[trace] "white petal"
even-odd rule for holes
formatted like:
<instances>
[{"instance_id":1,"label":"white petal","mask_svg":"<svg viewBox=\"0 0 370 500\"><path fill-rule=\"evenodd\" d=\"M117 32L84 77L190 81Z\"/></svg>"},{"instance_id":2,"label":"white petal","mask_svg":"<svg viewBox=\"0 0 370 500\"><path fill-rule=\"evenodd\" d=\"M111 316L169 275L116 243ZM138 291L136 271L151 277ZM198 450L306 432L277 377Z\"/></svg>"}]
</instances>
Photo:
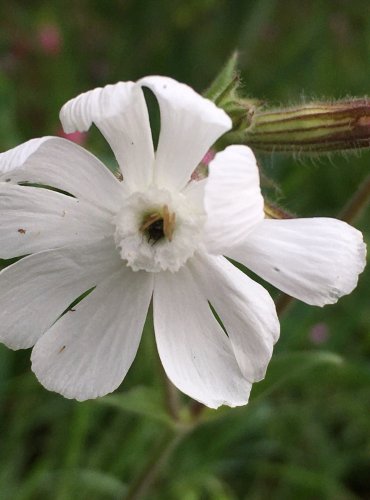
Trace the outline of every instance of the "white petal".
<instances>
[{"instance_id":1,"label":"white petal","mask_svg":"<svg viewBox=\"0 0 370 500\"><path fill-rule=\"evenodd\" d=\"M73 248L45 251L25 258L1 271L0 276L0 341L13 349L27 348L33 345L73 301L86 291L95 286L109 273L123 266L111 238L92 245L77 246Z\"/></svg>"},{"instance_id":2,"label":"white petal","mask_svg":"<svg viewBox=\"0 0 370 500\"><path fill-rule=\"evenodd\" d=\"M198 208L202 212L204 212L204 201L205 191L207 179L203 179L198 181L190 181L185 187L182 191L182 193L190 203L192 205Z\"/></svg>"},{"instance_id":3,"label":"white petal","mask_svg":"<svg viewBox=\"0 0 370 500\"><path fill-rule=\"evenodd\" d=\"M161 128L155 163L155 181L159 187L179 189L183 188L190 179L192 173L209 149L217 139L232 127L231 120L226 113L212 102L202 97L189 87L170 78L157 76L151 76L141 79L138 83L152 90L159 102L161 118Z\"/></svg>"},{"instance_id":4,"label":"white petal","mask_svg":"<svg viewBox=\"0 0 370 500\"><path fill-rule=\"evenodd\" d=\"M24 164L28 157L32 155L44 142L49 141L53 137L44 137L40 138L32 139L20 145L5 152L0 154L0 175L4 173L9 172L20 166Z\"/></svg>"},{"instance_id":5,"label":"white petal","mask_svg":"<svg viewBox=\"0 0 370 500\"><path fill-rule=\"evenodd\" d=\"M279 336L280 327L273 300L264 288L252 280L223 257L217 256L204 255L190 261L189 266L195 279L200 281L204 294L215 310L222 322L230 339L237 360L244 376L251 382L259 381L264 378L268 364L272 354L273 346Z\"/></svg>"},{"instance_id":6,"label":"white petal","mask_svg":"<svg viewBox=\"0 0 370 500\"><path fill-rule=\"evenodd\" d=\"M48 137L29 141L7 152L0 155L0 164L5 165L7 169L3 174L0 166L0 181L13 183L26 182L45 185L60 189L112 212L116 212L120 206L123 194L123 186L105 166L94 156L79 146L65 139L53 137Z\"/></svg>"},{"instance_id":7,"label":"white petal","mask_svg":"<svg viewBox=\"0 0 370 500\"><path fill-rule=\"evenodd\" d=\"M131 190L142 190L152 181L154 153L148 113L142 89L133 82L120 82L114 85L108 85L103 88L98 88L82 94L66 103L61 109L60 118L65 132L70 133L74 131L87 131L94 122L108 141L119 163L125 181Z\"/></svg>"},{"instance_id":8,"label":"white petal","mask_svg":"<svg viewBox=\"0 0 370 500\"><path fill-rule=\"evenodd\" d=\"M104 237L113 235L114 231L110 215L95 207L89 203L51 190L0 183L0 258L10 258L77 243L98 241Z\"/></svg>"},{"instance_id":9,"label":"white petal","mask_svg":"<svg viewBox=\"0 0 370 500\"><path fill-rule=\"evenodd\" d=\"M342 296L348 294L356 287L359 274L363 271L365 264L366 249L361 233L346 223L335 219L323 218L310 218L306 219L278 220L264 220L249 236L245 243L231 250L227 255L240 262L284 292L309 304L321 306L330 303L334 303Z\"/></svg>"},{"instance_id":10,"label":"white petal","mask_svg":"<svg viewBox=\"0 0 370 500\"><path fill-rule=\"evenodd\" d=\"M32 353L32 368L40 382L48 389L58 392L68 398L74 398L80 401L105 395L117 388L125 376L137 352L153 289L153 276L149 273L135 272L124 266L120 271L107 278L89 295L76 306L74 311L68 312L54 324L36 344Z\"/></svg>"},{"instance_id":11,"label":"white petal","mask_svg":"<svg viewBox=\"0 0 370 500\"><path fill-rule=\"evenodd\" d=\"M154 315L154 323L157 345L160 357L165 370L170 380L184 393L212 408L216 408L223 404L234 406L245 405L248 401L251 385L242 375L234 355L230 341L213 315L206 299L188 268L185 266L176 273L165 272L156 274L153 299Z\"/></svg>"},{"instance_id":12,"label":"white petal","mask_svg":"<svg viewBox=\"0 0 370 500\"><path fill-rule=\"evenodd\" d=\"M245 146L240 145L236 146L230 146L216 155L209 165L209 174L206 185L204 202L207 215L207 222L205 228L205 238L207 250L217 254L224 253L227 249L244 241L252 228L264 219L263 202L259 182L259 173L255 158L251 150Z\"/></svg>"}]
</instances>

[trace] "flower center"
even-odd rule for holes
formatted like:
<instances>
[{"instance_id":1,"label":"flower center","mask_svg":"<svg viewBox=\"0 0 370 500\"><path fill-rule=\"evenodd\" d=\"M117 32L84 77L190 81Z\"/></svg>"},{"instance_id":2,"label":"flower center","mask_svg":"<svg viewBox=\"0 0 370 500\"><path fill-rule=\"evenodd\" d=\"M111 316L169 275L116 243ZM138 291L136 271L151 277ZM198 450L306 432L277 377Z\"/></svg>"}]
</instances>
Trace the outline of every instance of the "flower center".
<instances>
[{"instance_id":1,"label":"flower center","mask_svg":"<svg viewBox=\"0 0 370 500\"><path fill-rule=\"evenodd\" d=\"M157 272L164 270L177 271L194 253L201 243L205 215L202 208L195 206L181 193L175 193L152 186L145 192L135 192L125 199L123 204L114 221L116 227L115 236L115 241L121 256L134 271L142 270Z\"/></svg>"},{"instance_id":2,"label":"flower center","mask_svg":"<svg viewBox=\"0 0 370 500\"><path fill-rule=\"evenodd\" d=\"M146 235L149 243L150 242L156 243L163 238L166 237L168 241L172 241L173 234L175 227L176 213L170 213L167 205L164 205L162 212L156 212L152 213L145 217L141 226L140 227L140 231Z\"/></svg>"}]
</instances>

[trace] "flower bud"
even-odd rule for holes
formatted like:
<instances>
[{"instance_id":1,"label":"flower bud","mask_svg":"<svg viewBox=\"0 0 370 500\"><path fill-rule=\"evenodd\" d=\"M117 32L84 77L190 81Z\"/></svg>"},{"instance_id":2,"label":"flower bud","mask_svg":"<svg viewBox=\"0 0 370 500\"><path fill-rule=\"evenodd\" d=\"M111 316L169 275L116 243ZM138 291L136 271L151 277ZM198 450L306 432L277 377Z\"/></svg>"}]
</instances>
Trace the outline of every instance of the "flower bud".
<instances>
[{"instance_id":1,"label":"flower bud","mask_svg":"<svg viewBox=\"0 0 370 500\"><path fill-rule=\"evenodd\" d=\"M256 110L250 119L250 126L245 129L243 138L248 145L257 150L272 152L322 153L370 147L370 101L364 98L330 103L310 103L290 108L262 111Z\"/></svg>"}]
</instances>

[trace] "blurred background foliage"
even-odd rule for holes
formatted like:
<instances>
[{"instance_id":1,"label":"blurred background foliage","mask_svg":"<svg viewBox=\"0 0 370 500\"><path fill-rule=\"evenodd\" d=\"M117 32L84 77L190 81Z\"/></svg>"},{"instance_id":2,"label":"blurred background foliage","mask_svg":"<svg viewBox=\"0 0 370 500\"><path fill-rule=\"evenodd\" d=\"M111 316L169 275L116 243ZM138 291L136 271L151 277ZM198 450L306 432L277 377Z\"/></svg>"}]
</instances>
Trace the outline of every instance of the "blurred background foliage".
<instances>
[{"instance_id":1,"label":"blurred background foliage","mask_svg":"<svg viewBox=\"0 0 370 500\"><path fill-rule=\"evenodd\" d=\"M163 382L157 359L150 324L146 327L139 354L118 393L96 402L76 403L44 390L30 373L29 351L13 353L0 345L0 500L75 499L123 499L128 487L147 468L158 475L144 498L191 500L275 499L279 500L312 499L354 500L370 498L370 362L369 274L367 270L353 294L322 310L295 302L282 318L282 334L265 380L254 386L250 404L243 408L202 412L195 426L176 427L163 408ZM31 2L15 0L0 5L0 151L36 136L62 134L57 116L63 102L83 91L118 80L133 80L148 74L164 74L188 83L200 92L206 88L234 49L240 50L240 64L245 94L276 104L294 104L314 98L337 98L366 95L369 89L370 15L368 0L187 0L131 0L103 1L35 0ZM269 196L295 214L335 216L369 172L370 152L313 158L266 155L259 158ZM109 151L95 130L78 140L110 163ZM369 239L369 209L354 222ZM172 441L172 457L160 467L166 456L164 443ZM193 405L184 397L184 404Z\"/></svg>"}]
</instances>

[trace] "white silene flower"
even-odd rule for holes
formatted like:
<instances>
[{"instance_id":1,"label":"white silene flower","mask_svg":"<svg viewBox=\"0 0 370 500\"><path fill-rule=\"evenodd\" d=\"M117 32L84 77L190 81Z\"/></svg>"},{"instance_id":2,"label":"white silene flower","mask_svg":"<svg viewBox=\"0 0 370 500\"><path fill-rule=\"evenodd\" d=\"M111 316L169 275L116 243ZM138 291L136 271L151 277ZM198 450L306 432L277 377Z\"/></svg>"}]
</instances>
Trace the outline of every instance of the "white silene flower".
<instances>
[{"instance_id":1,"label":"white silene flower","mask_svg":"<svg viewBox=\"0 0 370 500\"><path fill-rule=\"evenodd\" d=\"M265 220L256 161L250 149L242 145L231 146L216 155L209 166L209 177L201 181L191 181L191 174L214 142L231 127L231 120L223 111L188 87L169 78L153 76L138 81L105 86L83 94L65 104L60 115L65 132L86 131L94 122L111 145L124 179L119 181L98 159L81 147L62 138L48 137L32 140L0 155L0 258L25 257L0 272L0 340L12 349L33 347L31 368L44 386L69 398L84 400L105 395L120 386L136 354L149 305L152 298L156 341L160 357L169 379L184 393L212 408L224 404L235 406L247 403L252 383L263 378L280 331L274 304L267 291L228 261L225 256L238 261L286 293L315 306L333 303L353 290L365 261L365 246L360 232L343 222L327 218L284 220ZM154 150L143 86L151 89L160 104L161 128L158 147ZM63 314L73 301L93 288L74 308ZM215 310L227 333L216 319L211 307Z\"/></svg>"}]
</instances>

